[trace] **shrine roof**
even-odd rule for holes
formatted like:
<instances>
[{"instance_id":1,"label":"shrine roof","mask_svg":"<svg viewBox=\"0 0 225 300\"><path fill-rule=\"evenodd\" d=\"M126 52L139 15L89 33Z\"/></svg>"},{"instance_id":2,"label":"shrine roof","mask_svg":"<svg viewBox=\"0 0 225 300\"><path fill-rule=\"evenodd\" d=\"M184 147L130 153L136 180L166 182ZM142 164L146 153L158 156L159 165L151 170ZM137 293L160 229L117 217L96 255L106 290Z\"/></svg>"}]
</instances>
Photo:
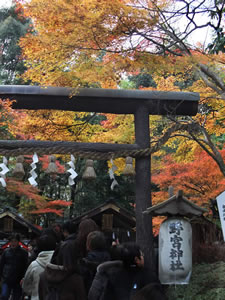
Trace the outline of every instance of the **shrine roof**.
<instances>
[{"instance_id":1,"label":"shrine roof","mask_svg":"<svg viewBox=\"0 0 225 300\"><path fill-rule=\"evenodd\" d=\"M34 225L25 219L17 213L7 208L4 209L4 210L0 212L0 219L7 217L9 217L13 219L20 224L36 234L39 235L41 234L41 230L39 229Z\"/></svg>"},{"instance_id":2,"label":"shrine roof","mask_svg":"<svg viewBox=\"0 0 225 300\"><path fill-rule=\"evenodd\" d=\"M200 207L183 196L183 191L179 190L177 194L162 202L158 204L148 208L147 209L144 213L145 214L150 214L153 216L185 216L187 217L200 216L207 212L207 210L201 207Z\"/></svg>"},{"instance_id":3,"label":"shrine roof","mask_svg":"<svg viewBox=\"0 0 225 300\"><path fill-rule=\"evenodd\" d=\"M128 229L134 231L136 226L136 220L135 215L132 211L128 211L128 210L120 206L116 203L116 200L114 200L110 199L105 202L94 208L73 219L73 222L77 225L83 220L87 218L90 218L94 220L98 225L102 224L103 220L102 218L104 214L109 214L113 215L113 219L114 219L113 223L119 227Z\"/></svg>"}]
</instances>

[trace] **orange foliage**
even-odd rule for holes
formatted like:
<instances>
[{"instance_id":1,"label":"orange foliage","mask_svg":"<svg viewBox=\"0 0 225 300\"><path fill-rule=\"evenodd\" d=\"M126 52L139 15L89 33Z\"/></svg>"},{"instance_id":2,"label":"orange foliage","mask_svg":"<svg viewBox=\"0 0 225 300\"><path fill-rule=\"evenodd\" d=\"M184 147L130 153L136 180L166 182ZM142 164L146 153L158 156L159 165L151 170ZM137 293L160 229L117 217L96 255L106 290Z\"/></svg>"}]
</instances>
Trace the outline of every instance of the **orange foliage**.
<instances>
[{"instance_id":1,"label":"orange foliage","mask_svg":"<svg viewBox=\"0 0 225 300\"><path fill-rule=\"evenodd\" d=\"M36 207L40 208L44 206L45 204L45 200L42 196L38 194L39 192L39 190L29 184L26 184L20 181L10 178L7 179L7 184L6 188L8 192L12 192L21 197L24 196L28 199L34 201L33 203Z\"/></svg>"},{"instance_id":2,"label":"orange foliage","mask_svg":"<svg viewBox=\"0 0 225 300\"><path fill-rule=\"evenodd\" d=\"M49 156L47 155L43 155L45 156L39 157L39 161L40 161L42 165L42 169L45 170L48 168L49 162ZM60 164L59 160L56 160L55 162L57 169L57 170L59 174L63 174L65 172L65 168L66 169L64 165Z\"/></svg>"},{"instance_id":3,"label":"orange foliage","mask_svg":"<svg viewBox=\"0 0 225 300\"><path fill-rule=\"evenodd\" d=\"M224 178L218 167L216 163L212 158L202 151L202 152L197 152L193 161L185 163L178 163L173 160L172 156L168 155L163 159L163 164L160 170L156 171L152 174L152 181L160 186L160 192L153 192L153 200L154 204L161 202L168 199L168 188L171 184L176 190L183 190L185 196L191 201L202 207L208 208L210 199L215 199L219 194L225 190L225 183ZM225 149L220 152L225 160Z\"/></svg>"},{"instance_id":4,"label":"orange foliage","mask_svg":"<svg viewBox=\"0 0 225 300\"><path fill-rule=\"evenodd\" d=\"M219 194L225 190L225 180L215 161L203 151L198 151L195 155L194 160L190 162L176 162L171 155L167 155L158 166L158 169L155 168L152 173L152 181L160 187L160 191L156 192L152 192L152 199L153 205L163 202L169 198L168 192L168 188L171 184L175 189L175 193L179 190L183 190L185 197L199 206L209 209L211 199L215 199ZM153 217L153 231L155 235L158 234L160 225L165 218L166 217ZM225 150L220 152L225 160ZM208 214L212 214L210 210Z\"/></svg>"},{"instance_id":5,"label":"orange foliage","mask_svg":"<svg viewBox=\"0 0 225 300\"><path fill-rule=\"evenodd\" d=\"M4 100L0 99L0 128L1 128L0 132L0 136L3 138L7 138L11 136L13 130L17 125L18 122L20 118L20 116L17 111L13 110L12 107L13 102L16 102L9 99Z\"/></svg>"},{"instance_id":6,"label":"orange foliage","mask_svg":"<svg viewBox=\"0 0 225 300\"><path fill-rule=\"evenodd\" d=\"M83 113L67 111L49 110L39 110L35 111L31 110L32 111L23 111L24 115L19 120L19 126L15 128L13 133L21 138L41 140L62 141L62 140L67 141L87 142L94 132L99 130L100 125L96 124L91 124L87 121L93 117L88 113ZM21 137L21 131L24 134Z\"/></svg>"},{"instance_id":7,"label":"orange foliage","mask_svg":"<svg viewBox=\"0 0 225 300\"><path fill-rule=\"evenodd\" d=\"M127 69L133 69L135 42L138 52L146 48L146 43L141 43L143 38L137 39L135 35L134 28L138 31L143 32L149 31L154 27L158 19L157 13L152 16L149 13L149 9L153 4L148 0L145 5L139 5L136 0L125 1L117 0L112 1L104 0L84 0L80 1L74 0L70 1L54 0L47 2L43 0L33 0L24 2L26 16L31 18L34 23L35 34L29 33L21 40L20 44L23 49L23 55L26 60L28 68L25 77L30 79L43 85L68 85L76 87L90 83L97 83L106 84L106 79L108 79L107 85L115 88L116 76L113 70L118 69L120 73ZM166 6L169 1L160 0L156 0L154 4L162 8Z\"/></svg>"},{"instance_id":8,"label":"orange foliage","mask_svg":"<svg viewBox=\"0 0 225 300\"><path fill-rule=\"evenodd\" d=\"M22 200L24 201L20 201L20 210L24 215L29 214L37 214L39 215L47 213L52 213L61 216L63 215L63 208L71 205L71 201L59 200L52 200L48 198L41 195L40 194L40 190L39 190L35 187L34 187L29 184L21 182L11 178L7 179L7 185L6 187L7 191L15 194L24 199Z\"/></svg>"},{"instance_id":9,"label":"orange foliage","mask_svg":"<svg viewBox=\"0 0 225 300\"><path fill-rule=\"evenodd\" d=\"M166 217L156 216L158 217L153 217L152 221L153 229L153 235L156 236L159 234L159 231L161 223L166 219Z\"/></svg>"}]
</instances>

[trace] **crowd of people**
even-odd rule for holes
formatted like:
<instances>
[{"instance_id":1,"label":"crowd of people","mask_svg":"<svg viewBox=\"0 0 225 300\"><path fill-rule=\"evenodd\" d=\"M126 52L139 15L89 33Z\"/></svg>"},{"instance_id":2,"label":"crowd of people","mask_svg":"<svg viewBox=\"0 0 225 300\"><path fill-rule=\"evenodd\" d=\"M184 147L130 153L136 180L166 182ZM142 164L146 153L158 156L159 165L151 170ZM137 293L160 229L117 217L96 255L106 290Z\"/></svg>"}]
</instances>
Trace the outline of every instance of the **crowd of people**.
<instances>
[{"instance_id":1,"label":"crowd of people","mask_svg":"<svg viewBox=\"0 0 225 300\"><path fill-rule=\"evenodd\" d=\"M43 231L41 235L36 241L36 245L28 255L28 252L19 246L19 235L13 235L10 239L10 247L3 252L0 262L1 294L0 299L5 300L19 300L23 299L38 300L141 300L150 299L165 300L167 299L160 283L155 273L147 268L144 263L144 256L138 244L132 242L117 244L111 246L107 245L104 233L100 231L95 222L91 219L85 219L80 222L77 233L74 223L71 221L66 222L62 227L49 228Z\"/></svg>"}]
</instances>

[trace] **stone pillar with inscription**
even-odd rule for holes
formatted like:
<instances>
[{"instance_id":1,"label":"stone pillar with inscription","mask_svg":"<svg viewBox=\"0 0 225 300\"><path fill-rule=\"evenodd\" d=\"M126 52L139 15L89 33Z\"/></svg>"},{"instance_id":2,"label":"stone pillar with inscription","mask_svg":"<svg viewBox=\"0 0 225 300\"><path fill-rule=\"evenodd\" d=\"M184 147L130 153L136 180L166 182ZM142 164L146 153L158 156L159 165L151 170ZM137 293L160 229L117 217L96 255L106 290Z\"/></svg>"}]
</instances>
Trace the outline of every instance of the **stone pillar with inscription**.
<instances>
[{"instance_id":1,"label":"stone pillar with inscription","mask_svg":"<svg viewBox=\"0 0 225 300\"><path fill-rule=\"evenodd\" d=\"M172 217L169 218L161 224L159 234L159 279L162 284L185 284L189 283L190 278L192 270L192 230L191 226L189 222L183 218Z\"/></svg>"},{"instance_id":2,"label":"stone pillar with inscription","mask_svg":"<svg viewBox=\"0 0 225 300\"><path fill-rule=\"evenodd\" d=\"M188 218L195 216L199 216L208 211L187 200L183 195L183 193L180 189L176 195L170 194L170 198L158 204L147 209L143 214L150 214L153 216L167 216L168 218L161 224L159 232L159 251L158 255L159 261L159 279L162 284L188 284L192 273L192 228Z\"/></svg>"}]
</instances>

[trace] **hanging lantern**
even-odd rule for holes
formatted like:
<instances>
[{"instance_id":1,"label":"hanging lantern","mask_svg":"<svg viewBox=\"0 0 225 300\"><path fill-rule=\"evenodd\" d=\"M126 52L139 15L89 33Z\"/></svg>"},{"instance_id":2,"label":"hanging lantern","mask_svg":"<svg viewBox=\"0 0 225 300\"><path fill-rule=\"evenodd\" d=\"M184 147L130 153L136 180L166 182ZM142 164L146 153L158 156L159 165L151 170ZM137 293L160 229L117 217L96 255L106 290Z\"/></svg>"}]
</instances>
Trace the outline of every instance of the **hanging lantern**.
<instances>
[{"instance_id":1,"label":"hanging lantern","mask_svg":"<svg viewBox=\"0 0 225 300\"><path fill-rule=\"evenodd\" d=\"M23 155L21 155L17 157L16 160L16 164L14 169L12 173L13 177L16 177L18 179L22 179L24 177L25 173L23 165L24 159Z\"/></svg>"},{"instance_id":2,"label":"hanging lantern","mask_svg":"<svg viewBox=\"0 0 225 300\"><path fill-rule=\"evenodd\" d=\"M96 175L95 171L93 167L93 160L89 159L87 160L86 161L85 170L83 174L82 179L87 180L96 179Z\"/></svg>"},{"instance_id":3,"label":"hanging lantern","mask_svg":"<svg viewBox=\"0 0 225 300\"><path fill-rule=\"evenodd\" d=\"M52 154L49 158L49 164L45 172L48 174L53 175L57 174L58 173L58 169L55 162L56 161L56 157L53 155Z\"/></svg>"},{"instance_id":4,"label":"hanging lantern","mask_svg":"<svg viewBox=\"0 0 225 300\"><path fill-rule=\"evenodd\" d=\"M123 171L123 175L128 176L135 176L135 171L133 167L133 158L129 156L127 157L126 158L126 165Z\"/></svg>"}]
</instances>

